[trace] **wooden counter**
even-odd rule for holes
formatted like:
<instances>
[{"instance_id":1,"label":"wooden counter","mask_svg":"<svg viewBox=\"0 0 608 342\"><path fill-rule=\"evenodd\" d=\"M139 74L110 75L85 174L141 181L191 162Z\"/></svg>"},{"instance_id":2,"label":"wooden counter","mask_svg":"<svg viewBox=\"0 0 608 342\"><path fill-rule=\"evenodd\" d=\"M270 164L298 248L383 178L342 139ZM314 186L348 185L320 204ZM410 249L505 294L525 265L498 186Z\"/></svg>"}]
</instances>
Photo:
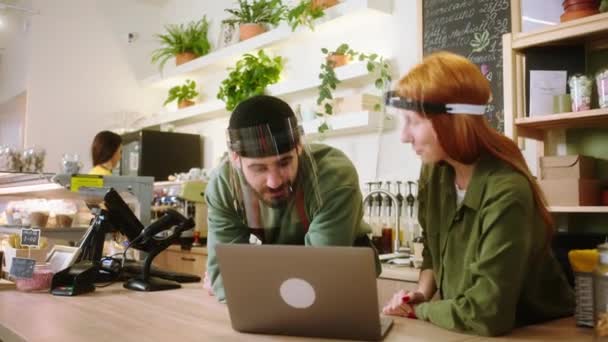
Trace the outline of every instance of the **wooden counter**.
<instances>
[{"instance_id":1,"label":"wooden counter","mask_svg":"<svg viewBox=\"0 0 608 342\"><path fill-rule=\"evenodd\" d=\"M392 265L388 264L382 264L382 272L379 277L385 279L395 280L418 283L419 274L420 270L412 267L408 267Z\"/></svg>"},{"instance_id":2,"label":"wooden counter","mask_svg":"<svg viewBox=\"0 0 608 342\"><path fill-rule=\"evenodd\" d=\"M160 292L144 293L126 290L119 284L97 290L93 293L75 297L59 297L44 293L25 293L12 290L0 291L0 340L5 342L22 341L43 342L64 341L213 341L265 341L308 340L312 339L278 336L242 334L231 330L227 307L206 294L200 284L186 284L183 289ZM395 323L385 341L481 341L488 339L444 330L427 322L395 317ZM517 340L539 341L543 340L586 341L591 340L592 330L575 328L573 319L569 318L542 325L523 328L506 337L499 339L504 341Z\"/></svg>"}]
</instances>

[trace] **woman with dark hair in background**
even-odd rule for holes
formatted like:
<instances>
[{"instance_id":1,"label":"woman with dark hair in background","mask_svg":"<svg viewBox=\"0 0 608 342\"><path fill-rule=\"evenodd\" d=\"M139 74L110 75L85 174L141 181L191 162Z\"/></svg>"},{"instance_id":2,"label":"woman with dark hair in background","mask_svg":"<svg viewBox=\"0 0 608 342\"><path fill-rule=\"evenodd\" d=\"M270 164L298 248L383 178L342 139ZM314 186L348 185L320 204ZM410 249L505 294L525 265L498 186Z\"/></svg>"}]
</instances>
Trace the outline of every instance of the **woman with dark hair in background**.
<instances>
[{"instance_id":1,"label":"woman with dark hair in background","mask_svg":"<svg viewBox=\"0 0 608 342\"><path fill-rule=\"evenodd\" d=\"M507 333L515 327L572 315L574 308L574 294L551 250L551 242L554 230L552 217L546 206L542 191L530 172L519 148L513 141L490 127L485 117L485 107L491 98L491 90L488 82L477 66L465 58L451 53L441 52L427 57L400 80L397 91L389 99L389 105L403 110L404 124L401 136L402 143L410 143L423 162L419 186L419 218L424 240L423 260L417 290L397 292L382 311L387 314L427 320L441 327L482 335L498 335ZM438 299L430 301L438 290Z\"/></svg>"},{"instance_id":2,"label":"woman with dark hair in background","mask_svg":"<svg viewBox=\"0 0 608 342\"><path fill-rule=\"evenodd\" d=\"M89 174L98 175L111 175L113 170L118 164L121 158L122 150L122 139L118 134L108 131L100 131L94 138L91 148L91 154L94 167L89 172Z\"/></svg>"}]
</instances>

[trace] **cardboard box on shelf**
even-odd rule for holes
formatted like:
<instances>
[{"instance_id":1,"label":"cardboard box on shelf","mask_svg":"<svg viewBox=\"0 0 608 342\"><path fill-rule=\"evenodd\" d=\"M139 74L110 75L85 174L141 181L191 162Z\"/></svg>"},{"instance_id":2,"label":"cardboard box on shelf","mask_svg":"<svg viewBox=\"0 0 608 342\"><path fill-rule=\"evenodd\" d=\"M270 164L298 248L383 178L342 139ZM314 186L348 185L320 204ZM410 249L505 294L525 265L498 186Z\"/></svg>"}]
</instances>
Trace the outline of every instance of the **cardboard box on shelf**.
<instances>
[{"instance_id":1,"label":"cardboard box on shelf","mask_svg":"<svg viewBox=\"0 0 608 342\"><path fill-rule=\"evenodd\" d=\"M596 177L595 170L596 160L595 158L581 155L569 155L567 156L548 156L540 158L541 173L541 177L543 180L560 179L595 179Z\"/></svg>"},{"instance_id":2,"label":"cardboard box on shelf","mask_svg":"<svg viewBox=\"0 0 608 342\"><path fill-rule=\"evenodd\" d=\"M546 197L549 206L595 206L600 204L600 181L596 179L572 179L564 178L562 179L548 179L540 180L539 183Z\"/></svg>"},{"instance_id":3,"label":"cardboard box on shelf","mask_svg":"<svg viewBox=\"0 0 608 342\"><path fill-rule=\"evenodd\" d=\"M378 96L367 94L357 94L348 96L336 98L334 102L334 107L335 113L343 113L365 111L374 111L375 104L381 104L382 100L380 96Z\"/></svg>"}]
</instances>

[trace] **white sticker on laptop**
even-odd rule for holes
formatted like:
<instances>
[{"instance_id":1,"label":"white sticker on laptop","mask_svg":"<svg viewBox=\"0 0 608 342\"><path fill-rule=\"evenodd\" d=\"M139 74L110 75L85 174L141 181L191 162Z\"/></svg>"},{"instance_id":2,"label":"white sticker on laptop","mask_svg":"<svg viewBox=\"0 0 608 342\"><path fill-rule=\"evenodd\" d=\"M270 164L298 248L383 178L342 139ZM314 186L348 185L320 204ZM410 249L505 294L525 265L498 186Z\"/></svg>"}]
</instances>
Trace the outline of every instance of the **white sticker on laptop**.
<instances>
[{"instance_id":1,"label":"white sticker on laptop","mask_svg":"<svg viewBox=\"0 0 608 342\"><path fill-rule=\"evenodd\" d=\"M282 283L280 287L280 293L281 297L289 306L300 309L308 308L314 304L316 297L314 289L310 283L298 278L291 278Z\"/></svg>"}]
</instances>

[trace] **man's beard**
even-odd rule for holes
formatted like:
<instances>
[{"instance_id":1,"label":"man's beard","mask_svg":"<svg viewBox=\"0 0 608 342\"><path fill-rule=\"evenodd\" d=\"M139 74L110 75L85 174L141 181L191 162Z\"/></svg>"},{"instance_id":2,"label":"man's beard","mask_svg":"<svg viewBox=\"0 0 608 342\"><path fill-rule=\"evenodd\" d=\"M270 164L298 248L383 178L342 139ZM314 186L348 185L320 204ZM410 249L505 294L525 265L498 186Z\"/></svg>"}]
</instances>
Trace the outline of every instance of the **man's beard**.
<instances>
[{"instance_id":1,"label":"man's beard","mask_svg":"<svg viewBox=\"0 0 608 342\"><path fill-rule=\"evenodd\" d=\"M278 209L286 207L286 206L291 199L294 192L294 187L292 183L286 182L281 186L280 191L284 193L284 196L276 197L270 196L270 199L265 198L264 194L270 194L270 191L267 187L265 192L261 193L256 190L248 184L251 190L259 200L260 200L266 205L272 208Z\"/></svg>"}]
</instances>

